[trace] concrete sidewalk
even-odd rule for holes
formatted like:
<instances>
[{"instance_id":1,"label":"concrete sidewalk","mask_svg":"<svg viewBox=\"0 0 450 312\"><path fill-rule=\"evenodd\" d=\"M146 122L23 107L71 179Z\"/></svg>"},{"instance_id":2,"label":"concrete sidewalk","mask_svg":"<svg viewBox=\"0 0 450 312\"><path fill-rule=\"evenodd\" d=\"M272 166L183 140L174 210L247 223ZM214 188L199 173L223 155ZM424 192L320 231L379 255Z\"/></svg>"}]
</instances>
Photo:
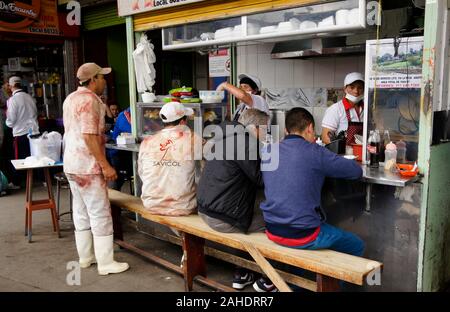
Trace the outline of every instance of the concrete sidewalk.
<instances>
[{"instance_id":1,"label":"concrete sidewalk","mask_svg":"<svg viewBox=\"0 0 450 312\"><path fill-rule=\"evenodd\" d=\"M111 291L124 292L147 291L169 292L184 291L184 282L182 277L131 252L116 247L115 258L119 261L129 262L130 268L127 272L105 276L98 276L95 264L87 269L81 269L81 286L71 286L66 283L67 274L71 271L65 268L69 262L77 260L77 255L74 238L74 229L69 215L64 215L60 221L61 235L59 239L53 229L49 210L37 211L33 213L33 242L29 243L24 235L25 215L25 190L17 190L6 196L0 197L0 291L31 291L72 292ZM148 236L137 231L131 219L124 228L126 240L144 249L157 254L174 263L179 263L181 258L181 248L172 244ZM234 267L230 264L207 257L209 277L230 287ZM61 212L68 211L68 204L67 191L63 189L61 199L62 203ZM45 187L35 187L34 199L45 198L46 192ZM194 291L212 291L214 290L194 282ZM252 291L250 286L247 291Z\"/></svg>"}]
</instances>

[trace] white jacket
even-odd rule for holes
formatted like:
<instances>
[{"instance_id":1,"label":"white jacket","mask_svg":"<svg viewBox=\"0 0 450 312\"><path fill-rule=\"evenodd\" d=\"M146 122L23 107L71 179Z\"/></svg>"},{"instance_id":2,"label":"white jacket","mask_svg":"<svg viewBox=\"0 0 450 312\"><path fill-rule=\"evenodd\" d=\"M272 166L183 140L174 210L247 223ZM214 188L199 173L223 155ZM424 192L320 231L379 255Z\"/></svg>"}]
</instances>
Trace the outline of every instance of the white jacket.
<instances>
[{"instance_id":1,"label":"white jacket","mask_svg":"<svg viewBox=\"0 0 450 312\"><path fill-rule=\"evenodd\" d=\"M136 49L133 53L134 64L136 77L137 89L139 93L147 91L152 91L152 88L155 82L155 69L153 64L157 60L153 50L154 46L147 40L146 36L142 36L140 41L137 45Z\"/></svg>"},{"instance_id":2,"label":"white jacket","mask_svg":"<svg viewBox=\"0 0 450 312\"><path fill-rule=\"evenodd\" d=\"M13 129L13 136L15 137L24 135L28 134L30 129L31 129L32 134L38 134L39 130L37 118L37 110L36 105L32 97L23 90L17 90L13 92L13 96L9 98L7 102L7 114L6 125Z\"/></svg>"}]
</instances>

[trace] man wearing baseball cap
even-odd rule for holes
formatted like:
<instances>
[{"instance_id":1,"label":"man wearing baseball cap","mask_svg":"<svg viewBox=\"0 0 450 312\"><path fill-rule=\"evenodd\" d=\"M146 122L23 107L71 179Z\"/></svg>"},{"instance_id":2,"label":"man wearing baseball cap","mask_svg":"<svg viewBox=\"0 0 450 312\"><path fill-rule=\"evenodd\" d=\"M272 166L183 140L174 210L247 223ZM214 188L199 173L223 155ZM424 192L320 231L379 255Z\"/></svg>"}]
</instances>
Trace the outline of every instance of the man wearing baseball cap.
<instances>
[{"instance_id":1,"label":"man wearing baseball cap","mask_svg":"<svg viewBox=\"0 0 450 312\"><path fill-rule=\"evenodd\" d=\"M224 82L219 85L216 90L221 91L226 90L235 96L240 102L240 103L237 107L232 119L233 121L237 121L242 113L246 110L250 108L257 109L264 112L269 115L269 108L264 98L260 96L262 86L261 82L259 78L253 75L247 74L242 74L238 76L239 80L239 88L236 87L228 82Z\"/></svg>"},{"instance_id":2,"label":"man wearing baseball cap","mask_svg":"<svg viewBox=\"0 0 450 312\"><path fill-rule=\"evenodd\" d=\"M108 162L105 156L105 140L104 136L105 120L105 106L99 97L105 89L106 82L103 76L111 72L111 68L102 68L94 63L85 63L78 68L77 75L80 85L77 90L69 95L63 103L63 114L65 131L64 140L64 171L69 181L71 191L73 195L73 217L75 228L75 239L81 268L86 268L96 262L99 275L123 272L129 268L128 264L114 261L113 248L113 230L110 206L106 185L106 181L111 181L117 178L116 172Z\"/></svg>"},{"instance_id":3,"label":"man wearing baseball cap","mask_svg":"<svg viewBox=\"0 0 450 312\"><path fill-rule=\"evenodd\" d=\"M188 215L196 212L197 205L196 196L195 171L196 166L195 159L202 159L194 156L194 145L202 146L201 141L187 126L187 119L194 114L193 110L177 102L169 102L164 105L158 114L164 124L164 128L158 132L148 137L141 143L138 161L138 173L143 183L141 198L146 209L153 214L176 216Z\"/></svg>"},{"instance_id":4,"label":"man wearing baseball cap","mask_svg":"<svg viewBox=\"0 0 450 312\"><path fill-rule=\"evenodd\" d=\"M355 72L351 73L347 74L344 80L344 87L345 97L340 101L332 105L326 110L322 123L322 141L326 144L330 143L333 136L338 134L342 131L347 131L346 145L354 143L354 134L363 135L363 122L364 118L363 113L364 83L364 79L361 73Z\"/></svg>"},{"instance_id":5,"label":"man wearing baseball cap","mask_svg":"<svg viewBox=\"0 0 450 312\"><path fill-rule=\"evenodd\" d=\"M33 98L22 89L21 77L13 76L9 79L8 85L13 95L7 100L6 125L12 129L14 139L13 143L13 147L15 159L23 159L30 156L30 147L27 135L30 134L39 134L39 130L37 116L37 108ZM12 178L12 184L19 185L24 179L24 175L17 172L15 172Z\"/></svg>"}]
</instances>

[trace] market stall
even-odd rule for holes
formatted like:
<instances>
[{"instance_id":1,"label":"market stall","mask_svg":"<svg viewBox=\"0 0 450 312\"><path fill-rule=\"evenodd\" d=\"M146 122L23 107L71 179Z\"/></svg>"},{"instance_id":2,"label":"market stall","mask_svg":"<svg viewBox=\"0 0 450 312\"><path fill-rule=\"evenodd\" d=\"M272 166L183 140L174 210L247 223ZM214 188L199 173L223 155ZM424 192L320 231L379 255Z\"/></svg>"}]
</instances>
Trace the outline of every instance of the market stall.
<instances>
[{"instance_id":1,"label":"market stall","mask_svg":"<svg viewBox=\"0 0 450 312\"><path fill-rule=\"evenodd\" d=\"M443 217L445 225L439 226L443 230L450 228L448 214L442 206L431 205L432 201L446 202L441 192L433 200L430 191L430 172L432 117L424 109L426 100L432 101L433 86L426 79L438 74L429 66L437 56L428 54L437 42L431 40L436 34L435 16L442 16L441 4L427 4L425 32L418 24L415 29L400 30L409 22L398 17L409 10L399 4L394 15L386 12L381 23L370 25L367 12L381 7L369 7L367 1L232 1L224 5L216 1L190 1L182 6L160 8L159 14L150 14L152 9L148 8L126 13L130 55L136 37L146 30L162 28L162 46L164 51L196 51L210 56L223 49L228 49L230 58L230 81L235 83L238 73L256 73L263 82L264 95L271 110L272 124L284 129L284 118L286 111L293 107L304 107L312 113L316 121L316 135L321 134L321 121L327 108L342 96L342 83L346 74L355 71L365 73L364 128L358 147L352 146L351 155L359 149L360 162L364 172L363 180L353 183L331 180L325 184L322 205L328 216L327 222L357 234L366 242L366 256L384 263L382 281L364 286L366 291L409 291L436 290L449 277L447 272L435 282L430 282L432 277L443 271L446 252L439 251L439 244L444 241L426 230L438 220L437 216L429 218L431 211ZM148 131L145 124L160 103L141 103L133 83L130 83L130 98L133 106L133 131L137 137ZM384 149L390 141L397 144L395 162L410 165L418 164L418 169L385 168ZM436 163L442 164L440 156L449 144L442 144L436 150ZM389 15L399 18L393 30ZM233 113L234 105L232 101L217 107L229 105L228 111ZM438 176L443 185L449 185L448 177ZM434 111L448 111L448 106L442 106ZM375 159L370 145L377 146ZM437 255L438 260L431 260L431 255ZM282 139L282 130L275 139ZM445 50L449 47L436 46Z\"/></svg>"}]
</instances>

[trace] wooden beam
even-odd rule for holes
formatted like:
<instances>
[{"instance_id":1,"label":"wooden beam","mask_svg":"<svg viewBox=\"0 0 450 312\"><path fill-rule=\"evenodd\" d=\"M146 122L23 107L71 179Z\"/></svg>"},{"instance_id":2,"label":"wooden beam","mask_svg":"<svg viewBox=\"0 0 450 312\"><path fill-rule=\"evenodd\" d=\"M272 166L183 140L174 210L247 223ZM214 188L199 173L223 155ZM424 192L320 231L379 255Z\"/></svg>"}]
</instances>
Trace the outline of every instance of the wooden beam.
<instances>
[{"instance_id":1,"label":"wooden beam","mask_svg":"<svg viewBox=\"0 0 450 312\"><path fill-rule=\"evenodd\" d=\"M339 282L340 281L334 278L319 274L316 275L317 287L317 292L336 292L340 290Z\"/></svg>"},{"instance_id":2,"label":"wooden beam","mask_svg":"<svg viewBox=\"0 0 450 312\"><path fill-rule=\"evenodd\" d=\"M205 246L204 251L206 255L222 261L224 261L249 270L259 273L264 273L263 271L256 262L225 252L209 246ZM276 269L275 270L287 283L295 285L313 292L317 292L317 286L316 282L299 276ZM148 235L156 239L162 240L181 246L182 242L180 238L174 235L164 232L158 230L152 229L152 232L150 234L146 232L142 232L143 234ZM134 224L136 222L129 219L129 222Z\"/></svg>"},{"instance_id":3,"label":"wooden beam","mask_svg":"<svg viewBox=\"0 0 450 312\"><path fill-rule=\"evenodd\" d=\"M204 254L204 247L205 239L192 235L188 233L182 233L183 249L183 268L185 283L186 291L191 291L193 286L193 282L194 278L198 275L202 276L206 278L206 264Z\"/></svg>"},{"instance_id":4,"label":"wooden beam","mask_svg":"<svg viewBox=\"0 0 450 312\"><path fill-rule=\"evenodd\" d=\"M284 292L293 292L290 288L286 283L275 270L272 266L262 255L250 242L242 241L242 244L249 253L264 272L270 279L278 289L279 291Z\"/></svg>"}]
</instances>

